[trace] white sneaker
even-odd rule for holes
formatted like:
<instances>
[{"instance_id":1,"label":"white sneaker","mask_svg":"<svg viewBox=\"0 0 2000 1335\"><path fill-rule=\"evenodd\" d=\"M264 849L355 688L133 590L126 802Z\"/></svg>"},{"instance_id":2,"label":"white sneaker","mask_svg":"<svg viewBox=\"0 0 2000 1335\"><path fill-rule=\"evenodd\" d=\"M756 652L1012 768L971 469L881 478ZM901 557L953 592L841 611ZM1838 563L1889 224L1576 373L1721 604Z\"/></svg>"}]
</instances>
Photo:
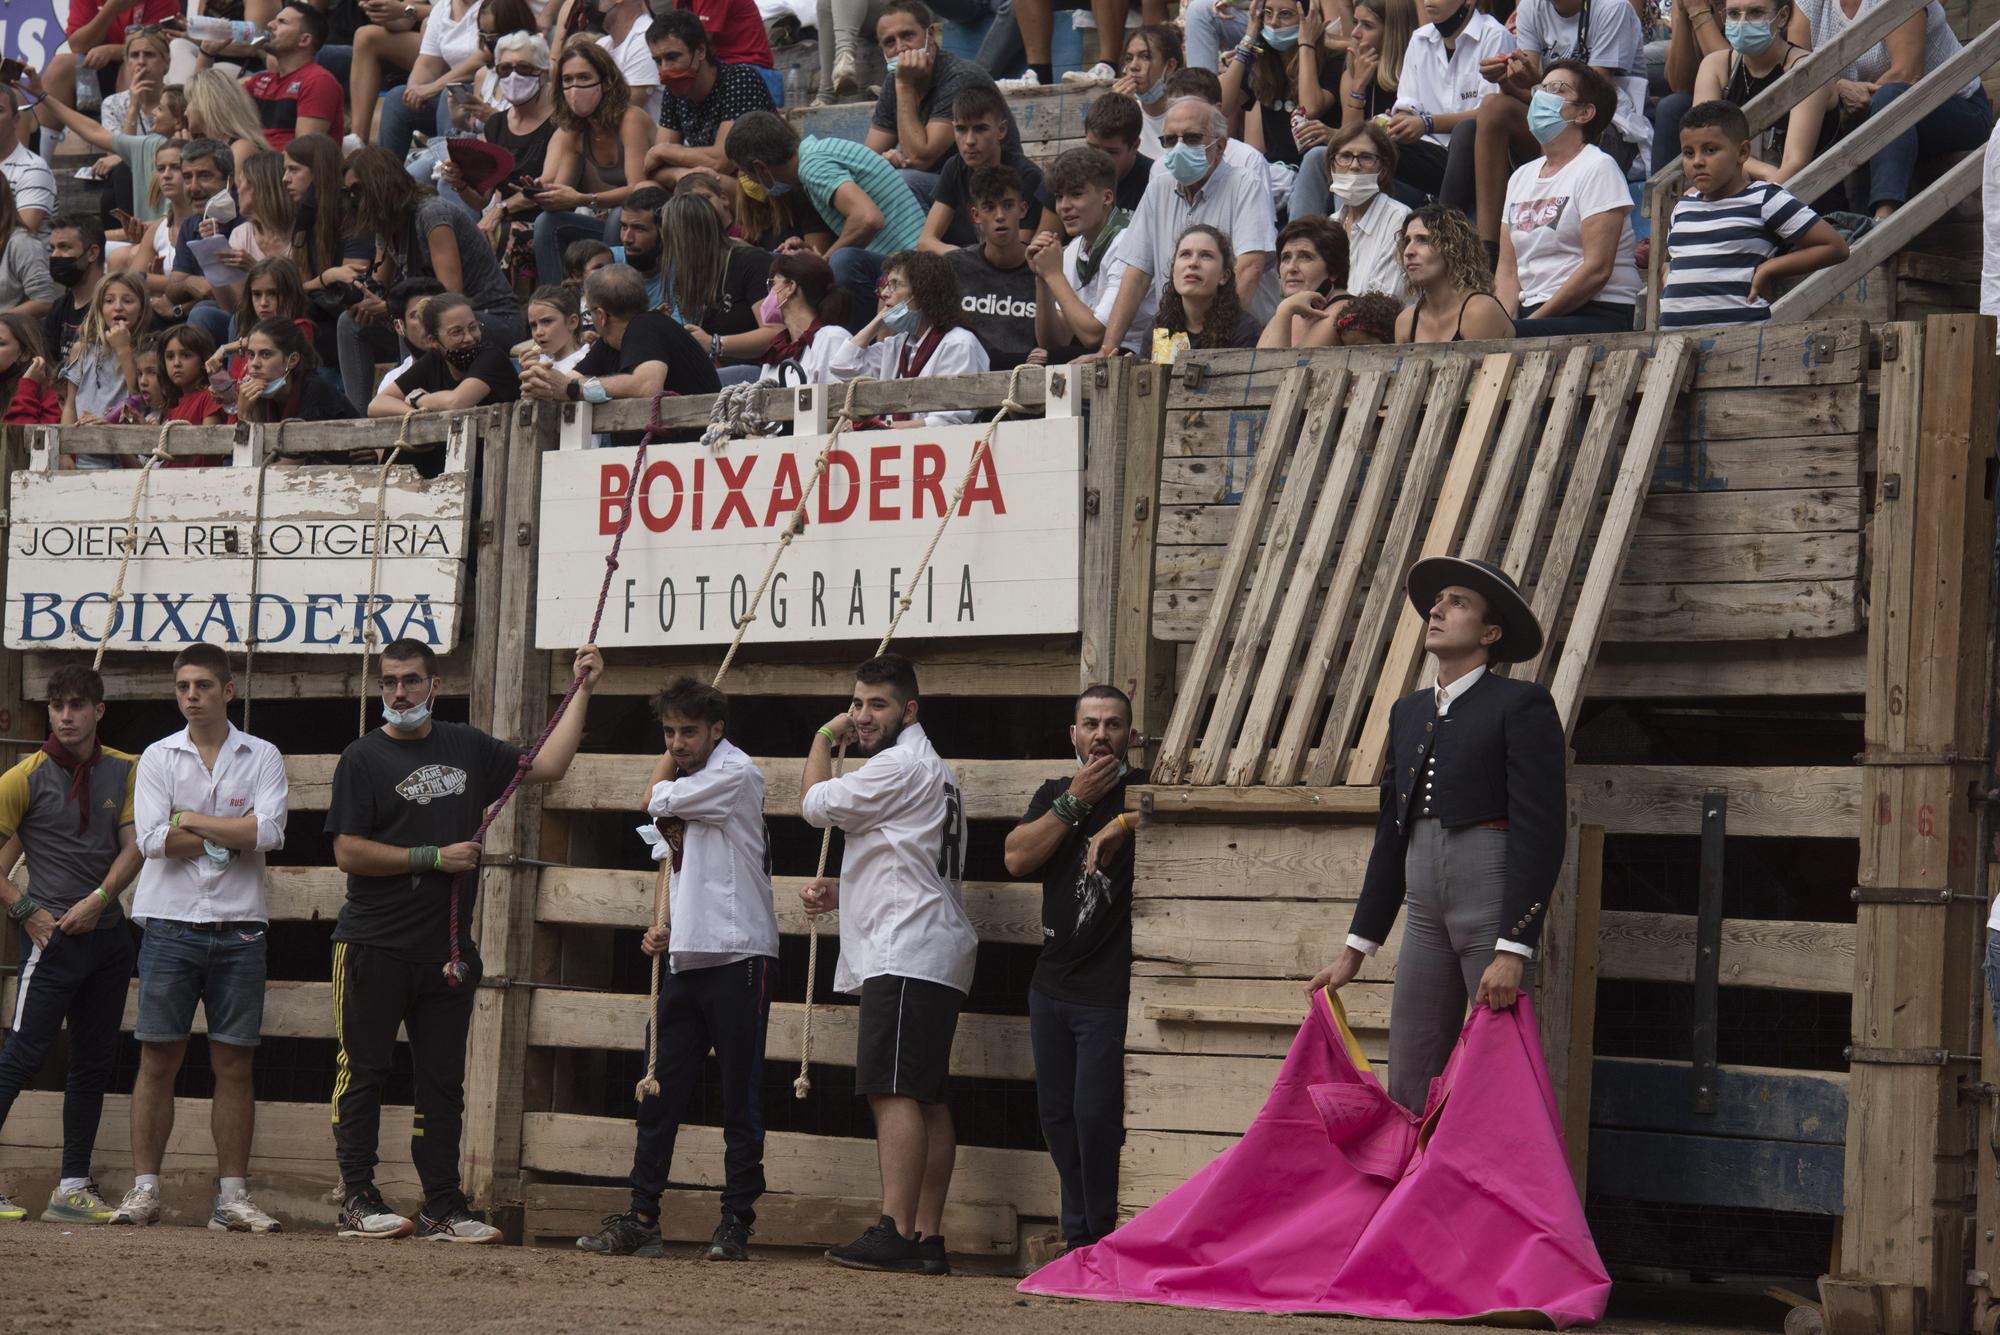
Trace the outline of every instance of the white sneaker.
<instances>
[{"instance_id":1,"label":"white sneaker","mask_svg":"<svg viewBox=\"0 0 2000 1335\"><path fill-rule=\"evenodd\" d=\"M1018 91L1040 87L1040 82L1035 72L1031 69L1023 72L1023 74L1015 78L996 80L996 86L1004 91Z\"/></svg>"},{"instance_id":2,"label":"white sneaker","mask_svg":"<svg viewBox=\"0 0 2000 1335\"><path fill-rule=\"evenodd\" d=\"M502 1231L478 1218L467 1210L459 1209L441 1219L433 1219L420 1211L417 1222L417 1237L419 1241L481 1244L500 1243L503 1238Z\"/></svg>"},{"instance_id":3,"label":"white sneaker","mask_svg":"<svg viewBox=\"0 0 2000 1335\"><path fill-rule=\"evenodd\" d=\"M858 93L861 87L856 58L852 51L843 51L836 54L832 69L832 84L835 97L853 96Z\"/></svg>"},{"instance_id":4,"label":"white sneaker","mask_svg":"<svg viewBox=\"0 0 2000 1335\"><path fill-rule=\"evenodd\" d=\"M114 1225L151 1226L157 1224L161 1217L161 1206L157 1191L152 1188L135 1185L125 1196L120 1205L107 1222Z\"/></svg>"},{"instance_id":5,"label":"white sneaker","mask_svg":"<svg viewBox=\"0 0 2000 1335\"><path fill-rule=\"evenodd\" d=\"M1066 84L1107 83L1115 81L1118 73L1107 63L1099 62L1086 71L1069 71L1062 75L1062 82Z\"/></svg>"},{"instance_id":6,"label":"white sneaker","mask_svg":"<svg viewBox=\"0 0 2000 1335\"><path fill-rule=\"evenodd\" d=\"M282 1231L279 1221L260 1210L247 1194L230 1201L217 1200L208 1226L211 1230L254 1233L269 1233Z\"/></svg>"}]
</instances>

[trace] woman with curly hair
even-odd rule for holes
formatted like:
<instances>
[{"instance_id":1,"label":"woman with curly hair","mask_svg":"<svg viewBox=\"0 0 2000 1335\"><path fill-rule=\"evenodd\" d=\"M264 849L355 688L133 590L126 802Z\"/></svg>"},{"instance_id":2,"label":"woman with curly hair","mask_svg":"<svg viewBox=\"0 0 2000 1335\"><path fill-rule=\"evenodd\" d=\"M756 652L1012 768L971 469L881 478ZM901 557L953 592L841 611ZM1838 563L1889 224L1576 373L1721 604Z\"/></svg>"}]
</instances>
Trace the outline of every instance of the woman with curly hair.
<instances>
[{"instance_id":1,"label":"woman with curly hair","mask_svg":"<svg viewBox=\"0 0 2000 1335\"><path fill-rule=\"evenodd\" d=\"M908 249L885 259L877 286L878 315L843 345L826 370L831 381L846 381L861 375L879 379L905 379L989 371L988 351L960 321L961 293L955 271L943 255ZM940 426L969 422L976 417L971 409L926 413L925 425Z\"/></svg>"},{"instance_id":2,"label":"woman with curly hair","mask_svg":"<svg viewBox=\"0 0 2000 1335\"><path fill-rule=\"evenodd\" d=\"M564 247L576 239L605 236L604 217L608 214L615 225L619 206L634 189L649 185L643 165L657 127L631 96L631 88L612 56L587 33L568 39L557 63L558 94L554 115L557 128L546 151L544 172L529 192L543 212L534 225L538 276L552 282L562 274L561 258Z\"/></svg>"},{"instance_id":3,"label":"woman with curly hair","mask_svg":"<svg viewBox=\"0 0 2000 1335\"><path fill-rule=\"evenodd\" d=\"M1482 244L1471 222L1458 210L1432 205L1415 211L1406 218L1398 238L1398 254L1416 301L1397 318L1395 341L1421 343L1513 338L1514 324L1493 293L1493 279Z\"/></svg>"},{"instance_id":4,"label":"woman with curly hair","mask_svg":"<svg viewBox=\"0 0 2000 1335\"><path fill-rule=\"evenodd\" d=\"M1153 359L1157 362L1174 362L1181 350L1255 346L1261 327L1241 306L1233 278L1236 257L1228 239L1218 228L1199 222L1184 229L1177 242L1168 283L1161 296L1153 336Z\"/></svg>"}]
</instances>

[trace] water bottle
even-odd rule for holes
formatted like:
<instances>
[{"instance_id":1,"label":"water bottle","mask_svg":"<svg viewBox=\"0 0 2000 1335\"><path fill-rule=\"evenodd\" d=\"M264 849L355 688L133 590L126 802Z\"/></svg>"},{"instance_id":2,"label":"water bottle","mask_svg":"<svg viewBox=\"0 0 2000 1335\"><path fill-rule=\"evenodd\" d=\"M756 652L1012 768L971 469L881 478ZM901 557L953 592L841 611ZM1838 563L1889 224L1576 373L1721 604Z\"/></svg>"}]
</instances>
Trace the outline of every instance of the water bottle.
<instances>
[{"instance_id":1,"label":"water bottle","mask_svg":"<svg viewBox=\"0 0 2000 1335\"><path fill-rule=\"evenodd\" d=\"M800 65L795 62L788 69L784 82L784 106L789 107L798 107L803 105L805 100L804 82Z\"/></svg>"},{"instance_id":2,"label":"water bottle","mask_svg":"<svg viewBox=\"0 0 2000 1335\"><path fill-rule=\"evenodd\" d=\"M75 109L82 112L95 112L101 107L101 89L96 70L79 62L76 67L75 78Z\"/></svg>"},{"instance_id":3,"label":"water bottle","mask_svg":"<svg viewBox=\"0 0 2000 1335\"><path fill-rule=\"evenodd\" d=\"M185 20L190 39L198 43L214 41L240 45L257 45L267 40L268 34L262 26L245 20L229 20L201 14Z\"/></svg>"}]
</instances>

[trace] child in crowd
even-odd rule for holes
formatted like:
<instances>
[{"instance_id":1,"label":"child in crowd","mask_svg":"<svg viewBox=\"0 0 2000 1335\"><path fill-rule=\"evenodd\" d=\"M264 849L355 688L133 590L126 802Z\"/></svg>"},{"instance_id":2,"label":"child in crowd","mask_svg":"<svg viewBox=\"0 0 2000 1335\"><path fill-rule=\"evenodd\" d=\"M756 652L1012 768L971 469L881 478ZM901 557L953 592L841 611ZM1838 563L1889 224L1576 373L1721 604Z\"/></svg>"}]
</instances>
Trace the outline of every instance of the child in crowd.
<instances>
[{"instance_id":1,"label":"child in crowd","mask_svg":"<svg viewBox=\"0 0 2000 1335\"><path fill-rule=\"evenodd\" d=\"M168 420L210 427L225 422L225 408L208 387L206 365L214 349L213 337L205 330L189 323L172 327L156 339ZM173 461L174 466L220 465L229 462L225 455L183 457Z\"/></svg>"},{"instance_id":2,"label":"child in crowd","mask_svg":"<svg viewBox=\"0 0 2000 1335\"><path fill-rule=\"evenodd\" d=\"M29 317L14 313L0 315L0 403L6 403L4 420L8 424L54 424L61 419L61 398L49 387L54 375L47 358L40 324Z\"/></svg>"},{"instance_id":3,"label":"child in crowd","mask_svg":"<svg viewBox=\"0 0 2000 1335\"><path fill-rule=\"evenodd\" d=\"M1350 297L1335 320L1336 341L1339 346L1358 346L1393 343L1395 323L1402 307L1396 298L1385 293L1373 292Z\"/></svg>"},{"instance_id":4,"label":"child in crowd","mask_svg":"<svg viewBox=\"0 0 2000 1335\"><path fill-rule=\"evenodd\" d=\"M980 241L944 254L956 277L962 297L964 323L987 351L991 370L1008 370L1025 362L1040 363L1047 359L1038 348L1036 328L1036 276L1028 261L1027 217L1031 196L1016 168L992 164L974 169L964 190Z\"/></svg>"},{"instance_id":5,"label":"child in crowd","mask_svg":"<svg viewBox=\"0 0 2000 1335\"><path fill-rule=\"evenodd\" d=\"M317 326L311 317L302 279L296 266L288 258L275 257L256 262L248 271L244 285L250 310L245 328L270 318L286 318L298 323L308 338L317 339ZM208 361L212 373L227 367L230 379L240 381L244 374L247 335L216 349Z\"/></svg>"},{"instance_id":6,"label":"child in crowd","mask_svg":"<svg viewBox=\"0 0 2000 1335\"><path fill-rule=\"evenodd\" d=\"M1850 252L1844 239L1816 212L1776 183L1750 180L1747 170L1751 149L1748 119L1730 102L1714 100L1692 107L1680 125L1682 162L1692 190L1675 204L1668 235L1668 269L1661 292L1660 327L1677 328L1743 324L1767 321L1777 282L1844 262Z\"/></svg>"},{"instance_id":7,"label":"child in crowd","mask_svg":"<svg viewBox=\"0 0 2000 1335\"><path fill-rule=\"evenodd\" d=\"M89 312L61 372L63 387L62 425L102 424L130 397L138 381L137 354L153 324L143 278L129 273L113 273L101 280ZM72 456L78 469L117 467L115 456L82 454Z\"/></svg>"},{"instance_id":8,"label":"child in crowd","mask_svg":"<svg viewBox=\"0 0 2000 1335\"><path fill-rule=\"evenodd\" d=\"M578 288L566 283L539 287L527 301L526 316L531 338L515 347L512 353L525 371L530 365L547 364L559 371L569 371L588 353L589 345L580 338L581 315Z\"/></svg>"}]
</instances>

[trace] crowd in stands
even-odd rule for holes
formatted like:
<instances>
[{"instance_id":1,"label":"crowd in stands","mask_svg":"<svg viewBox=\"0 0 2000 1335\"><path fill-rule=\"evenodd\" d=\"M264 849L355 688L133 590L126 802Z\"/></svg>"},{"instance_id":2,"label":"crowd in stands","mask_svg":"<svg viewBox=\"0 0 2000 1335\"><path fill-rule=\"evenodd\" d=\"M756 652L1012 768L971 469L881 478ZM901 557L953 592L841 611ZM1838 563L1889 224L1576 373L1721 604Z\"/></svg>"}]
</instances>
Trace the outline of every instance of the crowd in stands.
<instances>
[{"instance_id":1,"label":"crowd in stands","mask_svg":"<svg viewBox=\"0 0 2000 1335\"><path fill-rule=\"evenodd\" d=\"M1092 1L1108 59L1084 76L1083 142L1037 162L1024 151L1014 89L1048 82L1052 0L1013 0L974 59L944 49L940 16L977 21L989 0L888 0L868 33L847 0L821 5L821 97L875 97L859 138L803 133L785 114L769 36L753 0L438 0L242 0L255 42L195 41L161 0L74 5L68 49L0 93L0 393L11 423L323 420L457 409L527 397L593 402L730 385L927 376L1121 355L1171 360L1187 349L1304 347L1629 331L1644 297L1633 183L1678 158L1687 177L1665 233L1658 322L1680 328L1764 320L1785 281L1845 259L1848 238L1897 210L1944 159L1983 144L1993 120L1985 91L1972 80L1821 198L1799 200L1785 186L1808 162L1960 49L1936 0L1772 127L1752 136L1740 107L1877 0L1674 0L1665 15L1623 0L1223 0ZM36 133L96 149L103 209L64 212ZM1648 26L1667 25L1663 96L1645 55Z\"/></svg>"}]
</instances>

